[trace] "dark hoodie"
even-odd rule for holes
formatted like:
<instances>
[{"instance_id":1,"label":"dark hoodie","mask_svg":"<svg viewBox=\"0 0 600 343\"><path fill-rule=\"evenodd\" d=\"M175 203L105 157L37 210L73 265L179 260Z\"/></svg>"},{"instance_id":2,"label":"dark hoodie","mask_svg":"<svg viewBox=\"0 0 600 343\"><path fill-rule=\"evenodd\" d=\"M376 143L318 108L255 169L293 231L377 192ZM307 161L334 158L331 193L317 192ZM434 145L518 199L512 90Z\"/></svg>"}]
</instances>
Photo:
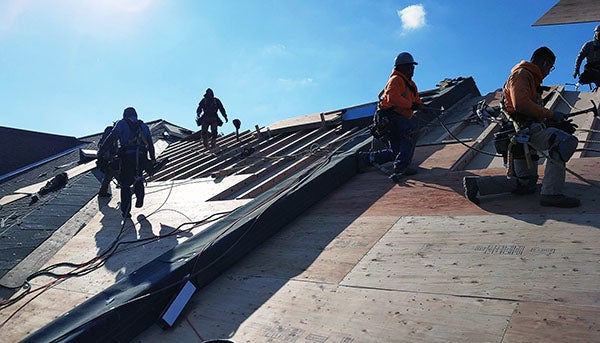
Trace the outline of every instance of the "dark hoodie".
<instances>
[{"instance_id":1,"label":"dark hoodie","mask_svg":"<svg viewBox=\"0 0 600 343\"><path fill-rule=\"evenodd\" d=\"M225 118L228 118L226 112L220 100L214 96L212 89L208 88L205 93L203 98L200 102L198 107L196 111L198 117L202 117L202 121L210 121L218 119L217 111L220 111L222 116Z\"/></svg>"}]
</instances>

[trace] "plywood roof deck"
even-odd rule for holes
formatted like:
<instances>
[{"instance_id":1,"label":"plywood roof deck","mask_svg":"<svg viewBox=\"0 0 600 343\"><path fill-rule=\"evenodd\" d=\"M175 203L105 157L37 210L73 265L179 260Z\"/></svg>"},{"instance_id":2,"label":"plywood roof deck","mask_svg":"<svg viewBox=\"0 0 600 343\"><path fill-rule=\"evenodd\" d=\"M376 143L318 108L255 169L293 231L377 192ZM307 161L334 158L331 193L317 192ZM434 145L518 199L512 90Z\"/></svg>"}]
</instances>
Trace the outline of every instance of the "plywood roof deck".
<instances>
[{"instance_id":1,"label":"plywood roof deck","mask_svg":"<svg viewBox=\"0 0 600 343\"><path fill-rule=\"evenodd\" d=\"M537 194L519 197L504 195L486 199L478 207L463 197L461 178L467 174L495 175L503 173L503 168L451 173L442 176L424 173L406 180L404 184L394 185L375 171L360 174L258 249L195 296L175 328L164 332L156 326L140 336L136 341L193 340L230 337L236 342L298 342L314 340L340 342L517 342L548 341L558 342L595 341L600 340L600 293L596 287L600 282L597 266L600 256L596 248L600 238L597 200L598 191L569 176L567 187L571 193L582 198L583 206L574 210L539 207ZM568 167L597 182L599 158L573 160Z\"/></svg>"},{"instance_id":2,"label":"plywood roof deck","mask_svg":"<svg viewBox=\"0 0 600 343\"><path fill-rule=\"evenodd\" d=\"M165 331L154 325L135 340L140 342L195 341L226 337L238 342L532 342L554 337L560 341L600 341L598 275L596 268L600 255L594 250L600 237L597 200L598 190L569 175L567 193L582 198L583 206L574 210L540 207L537 194L517 197L507 194L484 198L478 207L465 199L462 193L463 175L502 175L503 167L490 167L495 159L487 159L488 164L478 168L479 155L469 156L469 149L461 144L444 144L447 135L434 126L421 139L414 158L421 172L396 185L375 169L358 174L195 295L173 328ZM278 163L261 158L299 151L313 144L332 148L348 137L315 128L275 139L253 142L260 152L251 158L245 172L226 173L224 177L174 180L183 165L175 163L167 165L169 180L149 182L145 207L132 212L134 220L120 232L118 196L107 202L91 202L86 205L98 211L48 263L82 261L98 256L118 235L137 244L123 249L89 277L64 279L28 301L23 311L13 312L21 303L0 311L0 322L7 320L9 324L0 328L0 341L17 341L91 297L152 259L207 227L209 223L172 233L184 222L201 220L215 213L232 211L251 200L239 196L268 181L271 176L302 166L312 154ZM580 157L568 163L569 168L598 184L599 157ZM492 130L475 122L455 126L456 137L484 143ZM480 99L472 96L447 111L446 123L469 118L472 105ZM198 152L193 149L201 142L174 143L164 152L182 161ZM233 151L226 150L210 159L226 170L235 168ZM581 117L583 129L597 130L596 123ZM42 287L52 280L40 277L32 285ZM262 178L254 176L267 168L274 168Z\"/></svg>"},{"instance_id":3,"label":"plywood roof deck","mask_svg":"<svg viewBox=\"0 0 600 343\"><path fill-rule=\"evenodd\" d=\"M598 189L571 176L567 176L567 192L582 199L582 207L575 209L546 208L539 205L539 195L516 196L505 194L484 198L479 206L467 201L462 194L462 177L466 175L503 175L504 167L477 169L479 155L465 161L470 171L451 171L469 151L460 144L422 145L414 156L421 172L396 186L377 171L372 170L357 176L274 237L214 282L197 293L174 329L164 331L155 326L137 338L139 342L228 338L238 342L529 342L537 341L572 342L600 341L600 293L597 289L600 279L596 269L600 256L595 247L600 240ZM600 158L575 158L567 166L598 185ZM494 132L489 128L472 131L475 122L456 134L464 139L465 132L480 132L477 141L483 141ZM589 118L576 118L582 129L597 128ZM464 117L468 104L447 118ZM487 158L488 165L497 164L497 158ZM427 137L444 137L431 130ZM538 170L543 177L543 165Z\"/></svg>"}]
</instances>

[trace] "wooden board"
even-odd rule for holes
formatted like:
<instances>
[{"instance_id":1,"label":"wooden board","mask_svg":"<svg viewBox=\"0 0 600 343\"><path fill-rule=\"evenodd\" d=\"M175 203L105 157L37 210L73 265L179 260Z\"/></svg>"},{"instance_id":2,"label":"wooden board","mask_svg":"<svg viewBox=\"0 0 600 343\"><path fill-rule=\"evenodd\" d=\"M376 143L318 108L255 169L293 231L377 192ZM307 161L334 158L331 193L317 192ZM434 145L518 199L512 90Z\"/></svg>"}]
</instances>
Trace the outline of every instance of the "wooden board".
<instances>
[{"instance_id":1,"label":"wooden board","mask_svg":"<svg viewBox=\"0 0 600 343\"><path fill-rule=\"evenodd\" d=\"M344 277L394 223L398 220L398 216L366 217L357 218L349 216L328 216L308 213L296 222L264 243L264 248L255 251L238 263L235 268L243 270L252 275L261 275L266 277L295 278L302 280L320 281L330 283L339 283Z\"/></svg>"},{"instance_id":2,"label":"wooden board","mask_svg":"<svg viewBox=\"0 0 600 343\"><path fill-rule=\"evenodd\" d=\"M30 194L12 194L4 196L0 200L0 206L3 206L15 201L19 200L28 196Z\"/></svg>"},{"instance_id":3,"label":"wooden board","mask_svg":"<svg viewBox=\"0 0 600 343\"><path fill-rule=\"evenodd\" d=\"M544 303L519 303L511 319L510 325L507 331L504 341L508 343L517 342L600 342L600 308L596 307L579 307L557 305Z\"/></svg>"},{"instance_id":4,"label":"wooden board","mask_svg":"<svg viewBox=\"0 0 600 343\"><path fill-rule=\"evenodd\" d=\"M59 288L49 288L43 292L43 298L32 299L27 305L27 311L16 311L17 305L0 310L0 323L4 322L8 317L14 315L10 321L0 329L0 342L18 342L36 330L44 326L52 320L60 316L65 312L65 308L71 309L82 303L91 296L87 294L67 291Z\"/></svg>"},{"instance_id":5,"label":"wooden board","mask_svg":"<svg viewBox=\"0 0 600 343\"><path fill-rule=\"evenodd\" d=\"M473 297L570 304L600 306L600 276L597 272L597 262L600 258L600 252L595 248L600 238L600 225L595 214L580 214L574 223L570 215L518 215L508 216L491 214L483 216L402 217L343 281L342 285L353 287L374 288L443 294L450 294Z\"/></svg>"},{"instance_id":6,"label":"wooden board","mask_svg":"<svg viewBox=\"0 0 600 343\"><path fill-rule=\"evenodd\" d=\"M195 310L185 310L174 331L161 331L156 326L135 339L144 342L160 342L180 340L184 337L189 341L230 337L237 342L345 342L349 343L370 342L498 342L505 329L516 304L507 302L440 295L338 286L333 284L260 277L250 277L237 274L229 274L196 293L188 307ZM178 336L179 332L185 332L185 336Z\"/></svg>"}]
</instances>

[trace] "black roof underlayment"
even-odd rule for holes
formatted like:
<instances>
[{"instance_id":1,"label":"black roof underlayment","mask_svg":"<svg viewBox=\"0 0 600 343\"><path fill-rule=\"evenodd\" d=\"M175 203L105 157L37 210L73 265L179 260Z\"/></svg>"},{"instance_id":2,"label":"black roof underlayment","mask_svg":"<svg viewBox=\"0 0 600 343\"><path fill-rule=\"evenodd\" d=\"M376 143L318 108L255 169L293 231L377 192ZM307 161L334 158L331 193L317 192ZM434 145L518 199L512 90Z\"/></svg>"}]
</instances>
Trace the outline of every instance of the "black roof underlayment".
<instances>
[{"instance_id":1,"label":"black roof underlayment","mask_svg":"<svg viewBox=\"0 0 600 343\"><path fill-rule=\"evenodd\" d=\"M32 202L32 197L27 197L18 201L15 205L20 205L21 209L27 211L23 217L4 230L1 237L2 241L2 250L0 256L0 277L7 275L4 281L9 283L0 285L8 289L13 289L20 287L30 274L37 270L25 271L8 276L7 272L11 271L18 263L30 254L43 242L47 239L70 218L74 216L78 211L96 195L100 185L100 174L94 171L90 171L68 180L66 185L62 188L39 197L36 202ZM30 207L26 203L31 203Z\"/></svg>"},{"instance_id":2,"label":"black roof underlayment","mask_svg":"<svg viewBox=\"0 0 600 343\"><path fill-rule=\"evenodd\" d=\"M372 137L366 131L331 154L326 159L298 173L288 181L266 192L180 245L145 265L138 270L29 336L22 342L128 342L154 323L158 322L161 315L170 302L189 279L198 289L205 286L264 241L347 181L357 173L356 151L368 149Z\"/></svg>"}]
</instances>

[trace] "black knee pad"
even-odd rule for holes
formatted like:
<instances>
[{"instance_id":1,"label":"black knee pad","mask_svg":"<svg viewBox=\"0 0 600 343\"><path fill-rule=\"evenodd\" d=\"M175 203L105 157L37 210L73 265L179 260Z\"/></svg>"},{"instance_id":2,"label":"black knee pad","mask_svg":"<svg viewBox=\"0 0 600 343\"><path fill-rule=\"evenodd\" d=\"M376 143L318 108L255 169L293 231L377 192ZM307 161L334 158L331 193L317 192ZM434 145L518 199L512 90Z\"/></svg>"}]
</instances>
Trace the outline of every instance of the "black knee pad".
<instances>
[{"instance_id":1,"label":"black knee pad","mask_svg":"<svg viewBox=\"0 0 600 343\"><path fill-rule=\"evenodd\" d=\"M549 153L552 158L557 158L566 163L571 157L577 148L578 142L577 138L565 132L559 130L551 136Z\"/></svg>"}]
</instances>

